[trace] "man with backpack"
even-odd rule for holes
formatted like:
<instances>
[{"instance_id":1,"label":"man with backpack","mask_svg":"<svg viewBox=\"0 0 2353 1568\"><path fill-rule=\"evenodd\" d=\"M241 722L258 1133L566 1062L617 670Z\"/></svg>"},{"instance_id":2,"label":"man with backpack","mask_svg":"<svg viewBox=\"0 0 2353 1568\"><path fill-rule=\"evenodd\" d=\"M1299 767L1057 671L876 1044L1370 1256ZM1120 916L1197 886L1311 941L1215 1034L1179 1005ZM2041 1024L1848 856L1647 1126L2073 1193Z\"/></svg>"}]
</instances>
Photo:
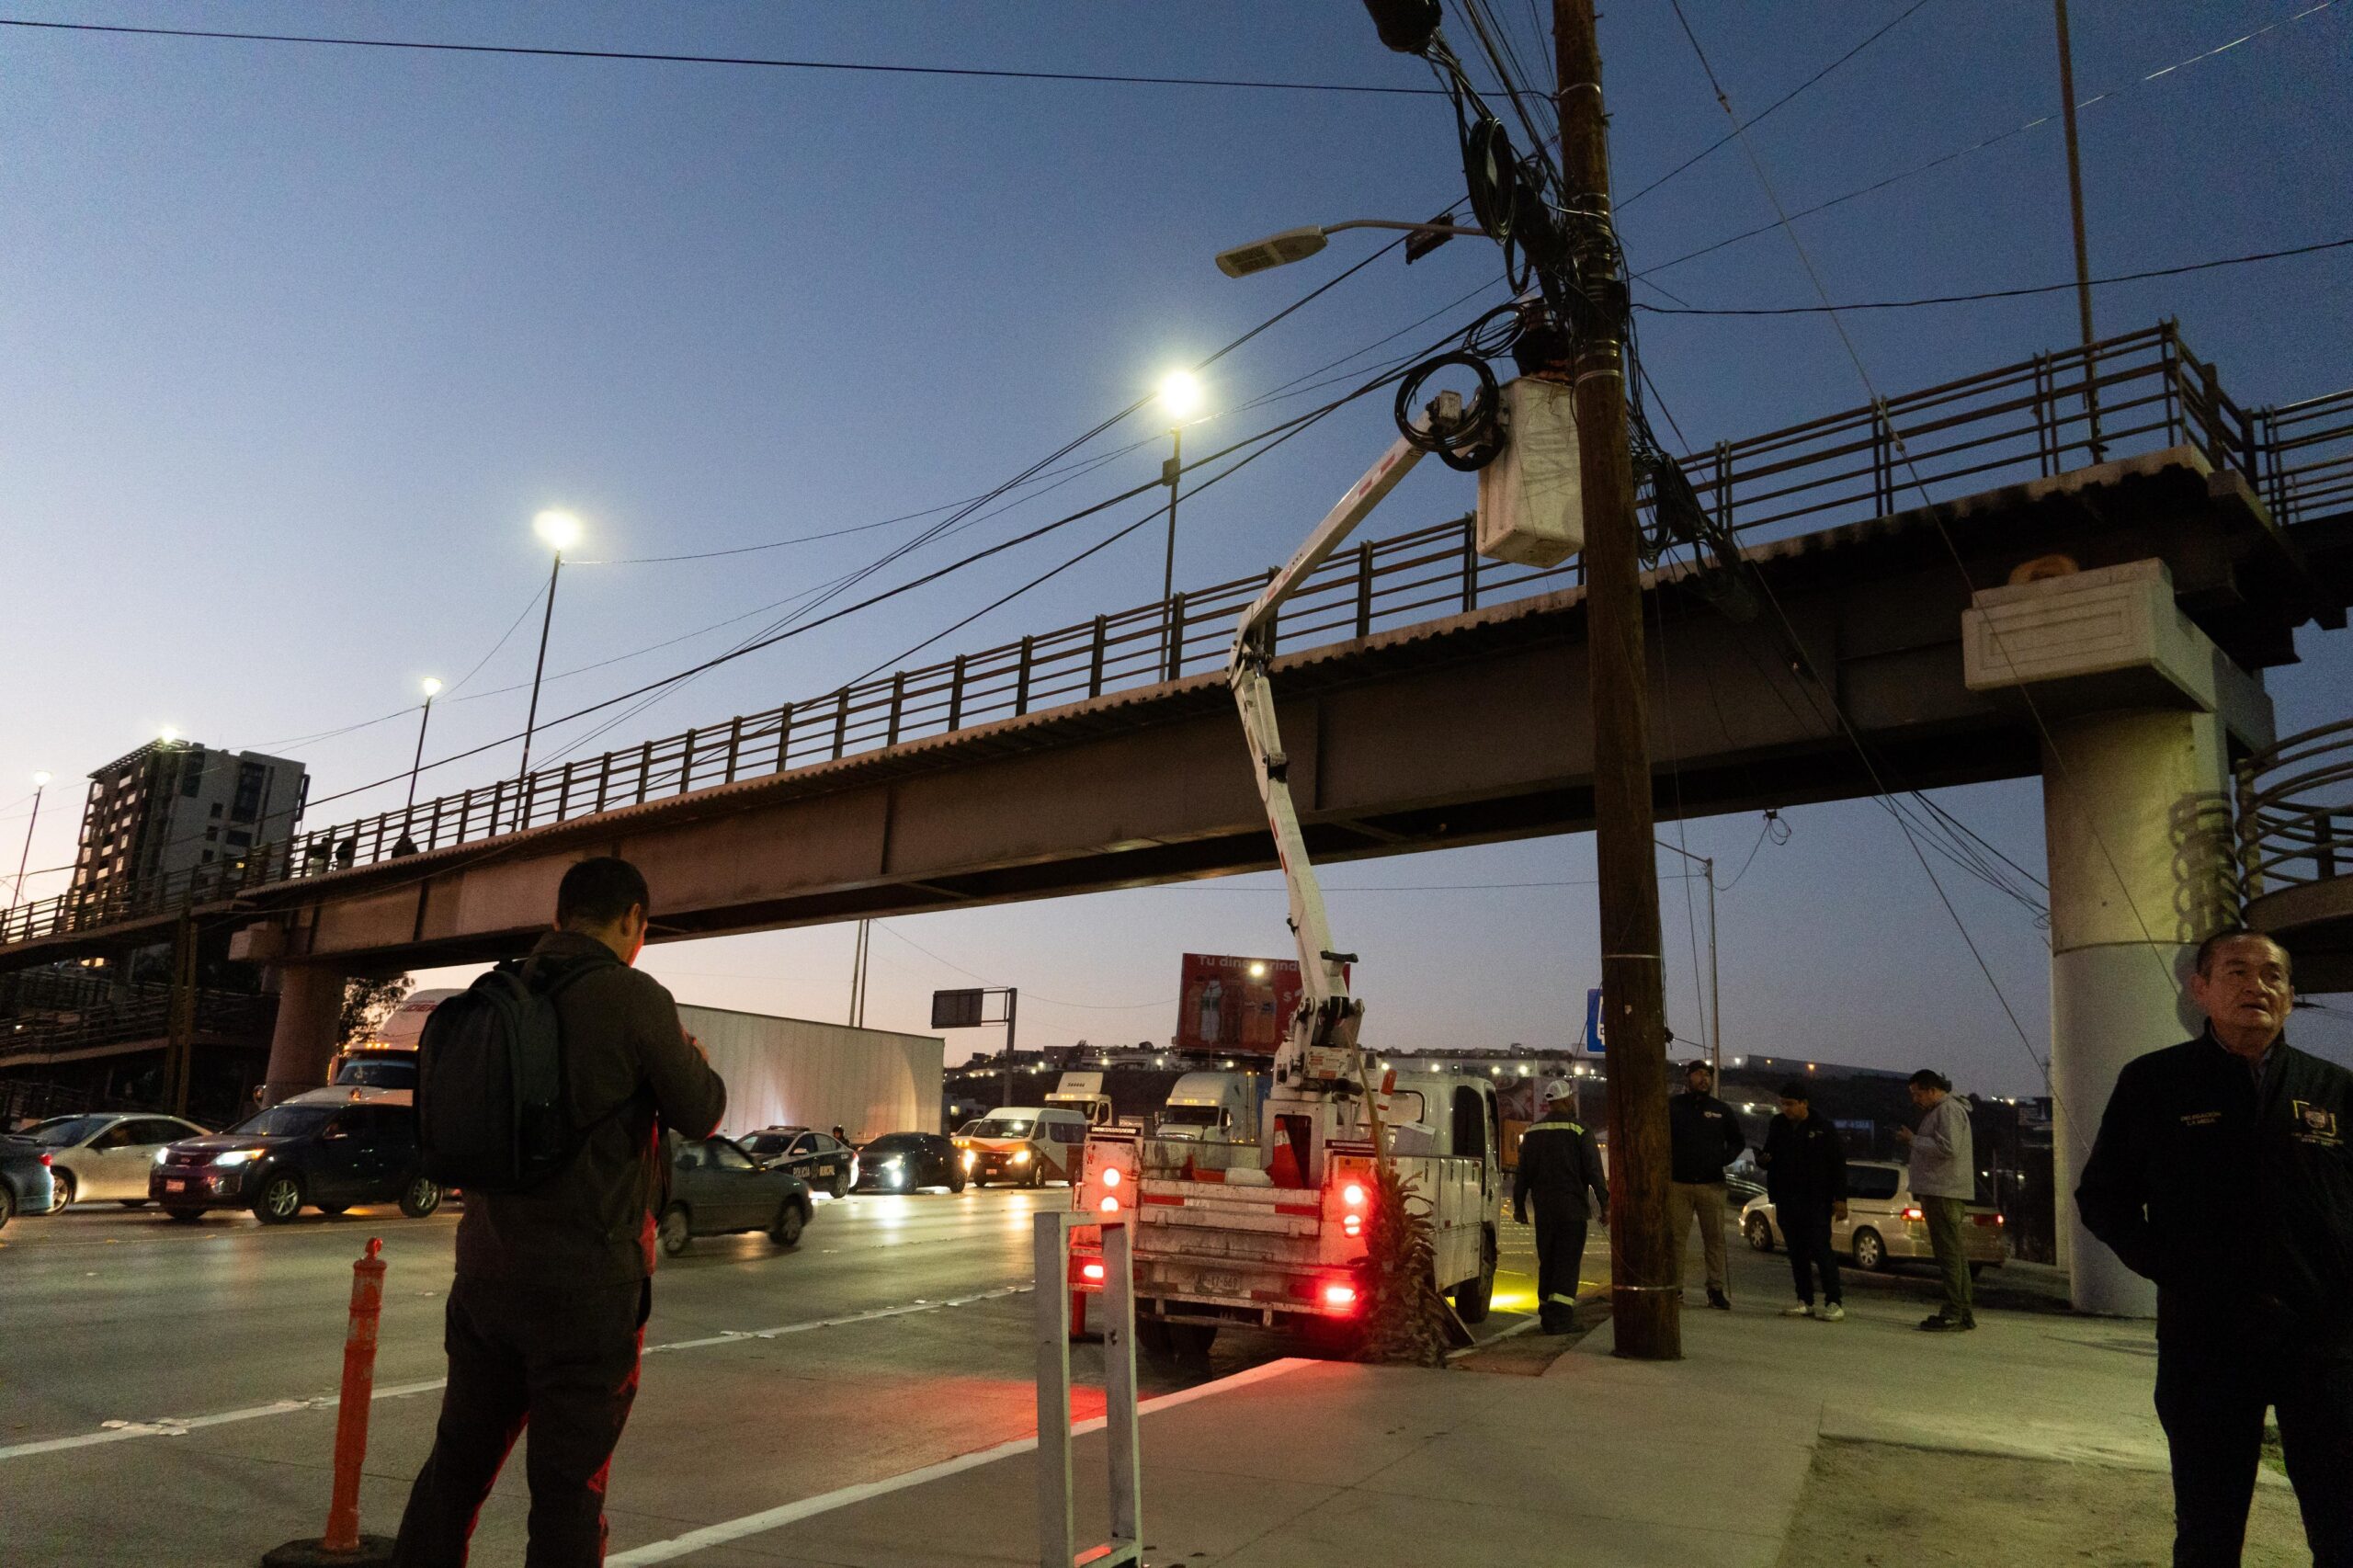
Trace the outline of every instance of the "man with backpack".
<instances>
[{"instance_id":1,"label":"man with backpack","mask_svg":"<svg viewBox=\"0 0 2353 1568\"><path fill-rule=\"evenodd\" d=\"M657 1131L708 1137L725 1111L725 1085L683 1032L674 1001L661 983L631 968L646 936L650 899L642 875L624 859L599 857L573 865L558 890L554 926L519 964L503 965L437 1009L420 1043L419 1131L426 1168L465 1190L445 1334L449 1372L433 1450L418 1476L400 1527L394 1562L411 1568L449 1568L464 1563L475 1518L515 1441L529 1424L529 1568L563 1568L603 1561L607 1471L634 1398L654 1258L655 1210L666 1175Z\"/></svg>"}]
</instances>

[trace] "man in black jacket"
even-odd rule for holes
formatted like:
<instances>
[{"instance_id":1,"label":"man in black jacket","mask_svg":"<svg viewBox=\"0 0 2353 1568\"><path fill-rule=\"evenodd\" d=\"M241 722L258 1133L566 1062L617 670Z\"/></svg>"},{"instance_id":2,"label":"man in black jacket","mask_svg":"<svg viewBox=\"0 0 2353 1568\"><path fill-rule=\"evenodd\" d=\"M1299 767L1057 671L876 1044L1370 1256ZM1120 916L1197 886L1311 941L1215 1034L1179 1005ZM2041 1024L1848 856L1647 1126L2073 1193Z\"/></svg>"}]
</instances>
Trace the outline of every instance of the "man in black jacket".
<instances>
[{"instance_id":1,"label":"man in black jacket","mask_svg":"<svg viewBox=\"0 0 2353 1568\"><path fill-rule=\"evenodd\" d=\"M1557 1078L1547 1084L1541 1095L1545 1115L1522 1133L1514 1185L1515 1219L1527 1225L1530 1195L1536 1201L1535 1236L1539 1263L1538 1290L1540 1331L1552 1335L1573 1330L1580 1266L1591 1212L1586 1199L1589 1188L1606 1212L1608 1202L1607 1181L1594 1133L1574 1117L1574 1085Z\"/></svg>"},{"instance_id":2,"label":"man in black jacket","mask_svg":"<svg viewBox=\"0 0 2353 1568\"><path fill-rule=\"evenodd\" d=\"M2210 1021L2200 1038L2134 1059L2120 1072L2075 1196L2084 1223L2129 1267L2158 1284L2156 1409L2168 1438L2176 1496L2176 1568L2239 1563L2267 1408L2276 1407L2286 1463L2316 1568L2353 1568L2353 1074L2289 1046L2282 1029L2292 998L2288 955L2268 937L2233 927L2200 945L2188 993Z\"/></svg>"},{"instance_id":3,"label":"man in black jacket","mask_svg":"<svg viewBox=\"0 0 2353 1568\"><path fill-rule=\"evenodd\" d=\"M1843 1295L1832 1238L1833 1221L1846 1218L1847 1195L1843 1145L1836 1129L1811 1114L1809 1088L1804 1082L1792 1080L1779 1089L1780 1114L1772 1120L1758 1161L1766 1170L1768 1195L1789 1251L1797 1299L1795 1305L1782 1310L1785 1316L1812 1316L1827 1323L1844 1320ZM1814 1305L1815 1275L1819 1276L1823 1303Z\"/></svg>"},{"instance_id":4,"label":"man in black jacket","mask_svg":"<svg viewBox=\"0 0 2353 1568\"><path fill-rule=\"evenodd\" d=\"M1710 1308L1730 1311L1723 1235L1723 1219L1727 1198L1724 1169L1747 1148L1737 1119L1727 1105L1712 1095L1713 1076L1708 1062L1695 1059L1684 1067L1686 1091L1669 1099L1670 1164L1670 1213L1675 1231L1677 1283L1680 1287L1691 1223L1696 1217L1701 1236Z\"/></svg>"},{"instance_id":5,"label":"man in black jacket","mask_svg":"<svg viewBox=\"0 0 2353 1568\"><path fill-rule=\"evenodd\" d=\"M531 971L563 978L554 994L573 1127L585 1131L582 1146L567 1165L529 1192L469 1194L457 1236L457 1272L445 1313L449 1377L433 1450L418 1477L401 1524L394 1561L407 1568L453 1568L465 1562L475 1517L527 1421L530 1504L528 1568L573 1568L603 1561L605 1528L602 1508L610 1458L633 1401L654 1259L654 1201L668 1171L658 1156L657 1125L699 1139L713 1131L725 1110L725 1087L699 1051L687 1041L673 999L659 983L631 968L645 937L650 899L642 876L626 861L604 857L574 864L559 886L554 928L532 949Z\"/></svg>"}]
</instances>

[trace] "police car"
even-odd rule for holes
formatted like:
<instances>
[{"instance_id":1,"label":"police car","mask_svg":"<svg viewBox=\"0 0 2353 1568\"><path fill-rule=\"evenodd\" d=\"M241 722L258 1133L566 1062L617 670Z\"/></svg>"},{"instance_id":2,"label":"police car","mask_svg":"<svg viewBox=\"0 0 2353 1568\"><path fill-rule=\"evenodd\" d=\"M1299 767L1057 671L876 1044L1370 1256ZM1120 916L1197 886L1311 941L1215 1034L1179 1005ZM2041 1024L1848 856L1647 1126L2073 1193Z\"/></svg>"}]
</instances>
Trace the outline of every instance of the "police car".
<instances>
[{"instance_id":1,"label":"police car","mask_svg":"<svg viewBox=\"0 0 2353 1568\"><path fill-rule=\"evenodd\" d=\"M766 1168L787 1170L805 1182L812 1190L824 1191L835 1198L844 1197L858 1178L858 1165L855 1151L828 1134L801 1126L772 1126L756 1131L735 1141Z\"/></svg>"}]
</instances>

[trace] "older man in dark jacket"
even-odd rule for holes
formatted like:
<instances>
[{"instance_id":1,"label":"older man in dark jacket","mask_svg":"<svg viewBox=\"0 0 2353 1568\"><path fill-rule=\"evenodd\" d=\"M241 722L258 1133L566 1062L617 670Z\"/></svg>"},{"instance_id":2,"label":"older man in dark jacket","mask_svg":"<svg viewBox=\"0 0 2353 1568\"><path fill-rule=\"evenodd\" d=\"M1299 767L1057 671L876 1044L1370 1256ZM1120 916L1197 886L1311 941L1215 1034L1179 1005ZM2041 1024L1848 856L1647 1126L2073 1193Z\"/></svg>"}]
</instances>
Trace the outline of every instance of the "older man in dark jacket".
<instances>
[{"instance_id":1,"label":"older man in dark jacket","mask_svg":"<svg viewBox=\"0 0 2353 1568\"><path fill-rule=\"evenodd\" d=\"M684 1034L674 1002L661 983L631 968L645 937L650 899L642 876L626 861L602 857L574 865L558 891L555 927L534 946L525 978L551 994L559 1022L572 1126L584 1139L569 1164L529 1192L469 1194L457 1238L457 1273L445 1312L449 1378L433 1450L417 1479L401 1525L394 1561L410 1568L452 1568L465 1562L475 1517L527 1422L531 1502L527 1568L571 1568L602 1562L605 1532L602 1508L610 1458L633 1403L655 1255L654 1204L667 1168L658 1158L657 1129L708 1137L725 1111L725 1085Z\"/></svg>"},{"instance_id":2,"label":"older man in dark jacket","mask_svg":"<svg viewBox=\"0 0 2353 1568\"><path fill-rule=\"evenodd\" d=\"M2085 1225L2132 1269L2158 1284L2156 1409L2168 1438L2176 1497L2176 1568L2227 1568L2239 1563L2268 1407L2276 1408L2284 1457L2316 1568L2353 1568L2353 1074L2289 1045L2283 1027L2292 999L2288 955L2267 937L2232 928L2200 945L2188 992L2210 1020L2200 1038L2134 1059L2118 1077L2075 1197Z\"/></svg>"}]
</instances>

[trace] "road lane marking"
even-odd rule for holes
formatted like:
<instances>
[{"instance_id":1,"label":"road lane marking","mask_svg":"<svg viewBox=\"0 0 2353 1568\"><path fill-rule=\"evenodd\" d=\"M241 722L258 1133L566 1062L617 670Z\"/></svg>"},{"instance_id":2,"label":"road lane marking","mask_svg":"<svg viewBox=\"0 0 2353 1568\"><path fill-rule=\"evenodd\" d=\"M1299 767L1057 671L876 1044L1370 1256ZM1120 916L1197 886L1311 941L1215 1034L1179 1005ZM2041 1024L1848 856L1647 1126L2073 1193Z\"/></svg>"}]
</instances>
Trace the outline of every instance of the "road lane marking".
<instances>
[{"instance_id":1,"label":"road lane marking","mask_svg":"<svg viewBox=\"0 0 2353 1568\"><path fill-rule=\"evenodd\" d=\"M198 1430L262 1418L337 1407L341 1395L336 1392L307 1398L281 1400L233 1410L188 1417L159 1417L143 1421L110 1420L93 1432L0 1446L0 1461L142 1438L180 1437ZM1029 1292L1031 1285L1002 1287L964 1296L871 1310L749 1331L726 1331L717 1335L645 1346L645 1355L772 1339L816 1331L962 1307ZM375 1388L370 1398L380 1402L437 1392L446 1387L446 1377Z\"/></svg>"},{"instance_id":2,"label":"road lane marking","mask_svg":"<svg viewBox=\"0 0 2353 1568\"><path fill-rule=\"evenodd\" d=\"M766 1532L831 1511L1035 1450L1039 1439L1033 1435L961 1455L888 1479L858 1484L705 1527L670 1540L651 1543L606 1558L607 1568L642 1568ZM1206 1383L1140 1402L1139 1415L1151 1414L1276 1377L1313 1363L1306 1358L1284 1358ZM1097 1416L1073 1425L1074 1437L1103 1429L1106 1418Z\"/></svg>"}]
</instances>

